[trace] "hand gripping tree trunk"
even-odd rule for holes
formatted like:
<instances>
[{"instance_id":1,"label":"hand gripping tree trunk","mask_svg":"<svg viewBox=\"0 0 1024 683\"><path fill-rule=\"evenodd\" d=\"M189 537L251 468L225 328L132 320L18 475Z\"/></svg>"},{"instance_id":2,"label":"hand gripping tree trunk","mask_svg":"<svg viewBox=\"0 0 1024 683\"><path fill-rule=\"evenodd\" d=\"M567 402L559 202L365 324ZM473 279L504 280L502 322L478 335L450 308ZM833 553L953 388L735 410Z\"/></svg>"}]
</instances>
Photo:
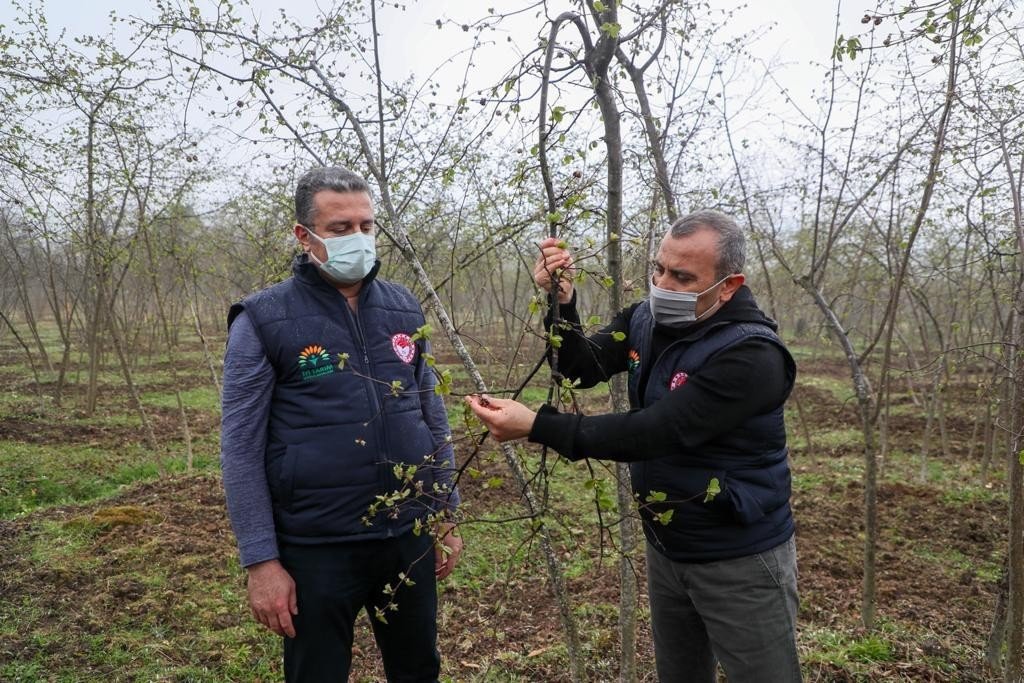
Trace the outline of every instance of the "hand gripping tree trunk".
<instances>
[{"instance_id":1,"label":"hand gripping tree trunk","mask_svg":"<svg viewBox=\"0 0 1024 683\"><path fill-rule=\"evenodd\" d=\"M548 86L558 30L567 20L576 26L584 46L583 66L593 88L602 119L607 156L606 253L607 272L611 282L608 304L610 315L615 315L622 307L622 250L621 246L623 163L620 116L609 74L609 66L619 47L617 3L611 2L596 9L594 3L588 3L595 23L600 28L597 40L593 42L584 19L574 12L564 12L553 21L547 42L540 97L539 159L548 202L549 216L557 216L554 191L547 164L546 145L548 132L545 128ZM626 683L636 681L636 615L638 588L633 562L639 536L632 513L633 501L629 467L623 463L616 463L616 495L618 511L620 542L619 566L620 584L619 628L620 632L620 681ZM629 408L625 384L621 376L615 376L609 383L613 409L617 412L626 412ZM669 213L674 213L663 157L659 156L658 177L664 184ZM557 321L557 291L553 287L551 300ZM646 112L652 131L653 122L648 105ZM637 96L642 95L642 70L638 70L641 81ZM656 134L650 142L659 148ZM557 226L551 225L552 236Z\"/></svg>"}]
</instances>

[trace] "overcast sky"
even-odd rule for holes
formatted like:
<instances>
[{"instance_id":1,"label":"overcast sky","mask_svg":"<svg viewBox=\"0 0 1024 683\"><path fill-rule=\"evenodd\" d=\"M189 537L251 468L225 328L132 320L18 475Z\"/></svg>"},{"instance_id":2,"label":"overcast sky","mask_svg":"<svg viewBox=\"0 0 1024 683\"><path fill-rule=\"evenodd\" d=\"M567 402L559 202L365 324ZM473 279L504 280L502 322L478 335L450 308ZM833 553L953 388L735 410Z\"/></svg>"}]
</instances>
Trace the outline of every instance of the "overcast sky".
<instances>
[{"instance_id":1,"label":"overcast sky","mask_svg":"<svg viewBox=\"0 0 1024 683\"><path fill-rule=\"evenodd\" d=\"M749 50L764 61L774 60L785 65L777 75L797 98L820 83L821 70L810 67L811 62L828 62L834 38L836 3L819 0L790 0L771 2L752 2L737 12L728 29L733 35L749 30L770 28ZM468 45L469 36L451 25L439 31L435 23L437 19L452 19L458 24L485 17L488 6L494 3L501 8L508 8L511 3L492 0L402 0L407 9L402 13L388 8L381 22L384 73L391 80L413 73L421 79L445 57ZM80 0L46 0L42 3L53 29L66 27L71 34L105 34L110 28L108 17L111 9L121 15L152 16L151 3L142 1L114 0L87 2ZM474 63L484 80L503 73L516 57L507 48L502 35L502 48L486 52ZM861 32L860 20L867 6L856 0L847 0L842 7L841 32L849 35ZM285 6L289 12L310 12L315 3L283 3L278 0L252 0L252 6L266 21L276 16L278 7ZM512 36L518 43L528 47L543 24L531 15L521 17L522 35ZM10 2L0 2L0 23L10 25L14 10ZM728 9L740 4L734 0L710 0L713 9ZM560 9L558 1L554 0L549 5L553 14Z\"/></svg>"}]
</instances>

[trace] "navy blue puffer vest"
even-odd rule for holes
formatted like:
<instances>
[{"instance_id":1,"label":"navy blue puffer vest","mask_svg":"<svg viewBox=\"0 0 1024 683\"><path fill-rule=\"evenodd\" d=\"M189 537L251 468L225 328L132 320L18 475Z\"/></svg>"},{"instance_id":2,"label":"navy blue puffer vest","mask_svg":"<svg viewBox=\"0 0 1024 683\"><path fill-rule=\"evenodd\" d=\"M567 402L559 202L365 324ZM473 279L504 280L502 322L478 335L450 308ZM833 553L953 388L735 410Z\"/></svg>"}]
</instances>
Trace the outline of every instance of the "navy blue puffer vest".
<instances>
[{"instance_id":1,"label":"navy blue puffer vest","mask_svg":"<svg viewBox=\"0 0 1024 683\"><path fill-rule=\"evenodd\" d=\"M782 396L775 410L749 418L740 427L702 445L699 449L630 464L633 489L638 499L646 537L653 547L669 558L681 562L704 562L745 556L766 550L787 540L795 530L790 507L791 477L788 465ZM784 353L792 379L796 370L791 356L773 330L766 325L750 322L731 322L709 328L706 333L694 341L678 340L666 348L656 360L650 358L653 321L648 304L641 304L635 309L630 321L629 338L632 348L638 351L640 364L654 362L643 388L640 381L647 368L637 367L629 375L629 395L632 408L647 407L698 374L705 363L717 353L753 335L772 341ZM721 492L705 503L711 478L717 479ZM673 509L668 525L655 516ZM663 502L651 502L653 493L666 494Z\"/></svg>"},{"instance_id":2,"label":"navy blue puffer vest","mask_svg":"<svg viewBox=\"0 0 1024 683\"><path fill-rule=\"evenodd\" d=\"M445 499L444 493L432 493L434 478L427 458L437 450L422 413L418 379L424 371L419 345L409 339L425 321L417 300L401 285L374 279L365 283L359 295L358 314L352 312L343 296L321 278L312 264L299 260L290 279L256 293L231 308L229 323L243 308L249 316L276 373L269 423L265 464L273 505L275 525L280 540L293 543L326 543L398 536L411 530L415 519L440 506L430 501ZM377 497L400 489L395 464L419 465L413 486L426 494L413 492L399 507L367 514Z\"/></svg>"}]
</instances>

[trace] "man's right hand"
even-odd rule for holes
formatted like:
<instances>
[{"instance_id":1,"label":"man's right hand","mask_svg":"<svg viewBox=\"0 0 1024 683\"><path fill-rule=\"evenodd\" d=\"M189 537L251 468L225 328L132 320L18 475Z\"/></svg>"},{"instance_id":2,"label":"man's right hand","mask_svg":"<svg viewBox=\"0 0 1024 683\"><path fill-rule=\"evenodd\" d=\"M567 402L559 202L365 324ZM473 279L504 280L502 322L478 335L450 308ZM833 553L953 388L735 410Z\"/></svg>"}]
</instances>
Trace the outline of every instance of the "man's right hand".
<instances>
[{"instance_id":1,"label":"man's right hand","mask_svg":"<svg viewBox=\"0 0 1024 683\"><path fill-rule=\"evenodd\" d=\"M571 302L573 291L573 280L574 270L572 257L568 250L559 245L565 243L557 238L549 237L540 243L541 253L535 264L533 275L535 283L544 290L550 292L552 283L552 275L556 270L560 272L558 301L562 304Z\"/></svg>"},{"instance_id":2,"label":"man's right hand","mask_svg":"<svg viewBox=\"0 0 1024 683\"><path fill-rule=\"evenodd\" d=\"M295 634L292 616L298 614L295 584L292 578L277 559L259 563L248 567L248 594L253 616L268 628L279 635L294 638Z\"/></svg>"}]
</instances>

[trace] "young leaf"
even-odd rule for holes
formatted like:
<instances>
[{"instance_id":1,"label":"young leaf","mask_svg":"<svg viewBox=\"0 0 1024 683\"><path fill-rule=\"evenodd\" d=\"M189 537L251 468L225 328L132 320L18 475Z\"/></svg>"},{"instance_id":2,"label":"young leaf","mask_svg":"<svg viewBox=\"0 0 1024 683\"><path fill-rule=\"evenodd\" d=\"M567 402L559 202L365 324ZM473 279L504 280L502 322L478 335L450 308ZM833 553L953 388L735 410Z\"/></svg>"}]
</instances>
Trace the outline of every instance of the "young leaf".
<instances>
[{"instance_id":1,"label":"young leaf","mask_svg":"<svg viewBox=\"0 0 1024 683\"><path fill-rule=\"evenodd\" d=\"M713 500L721 491L719 480L713 476L709 482L707 488L704 503L707 503Z\"/></svg>"}]
</instances>

